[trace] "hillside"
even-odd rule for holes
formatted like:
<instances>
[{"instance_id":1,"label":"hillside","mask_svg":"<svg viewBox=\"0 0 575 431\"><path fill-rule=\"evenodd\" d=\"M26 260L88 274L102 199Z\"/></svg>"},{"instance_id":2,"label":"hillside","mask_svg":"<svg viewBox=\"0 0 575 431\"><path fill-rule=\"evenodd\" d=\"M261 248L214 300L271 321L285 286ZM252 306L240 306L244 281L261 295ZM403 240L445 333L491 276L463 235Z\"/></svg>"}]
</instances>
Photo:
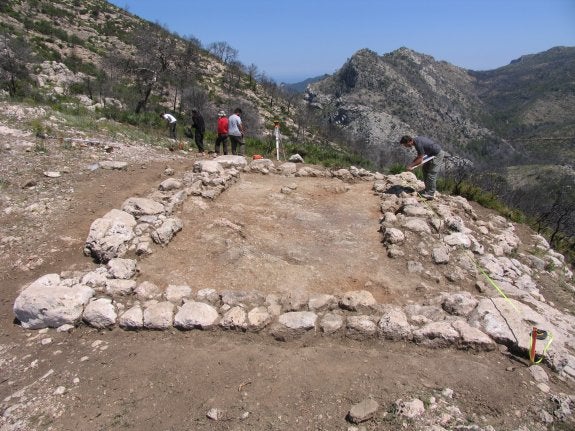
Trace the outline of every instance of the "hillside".
<instances>
[{"instance_id":1,"label":"hillside","mask_svg":"<svg viewBox=\"0 0 575 431\"><path fill-rule=\"evenodd\" d=\"M5 36L0 47L3 54L0 64L2 75L2 88L13 97L33 99L69 108L97 110L110 118L131 122L160 123L154 116L139 120L134 114L143 114L168 109L176 113L183 123L187 122L192 108L200 109L209 125L215 124L218 110L229 112L241 105L250 136L264 136L272 131L274 119L280 118L287 132L295 129L292 109L293 99L282 97L282 93L275 83L255 76L255 72L238 62L233 55L233 49L225 43L212 47L203 47L199 40L174 34L157 24L143 20L103 0L89 0L81 2L71 0L39 1L6 1L1 4L0 27Z\"/></svg>"},{"instance_id":2,"label":"hillside","mask_svg":"<svg viewBox=\"0 0 575 431\"><path fill-rule=\"evenodd\" d=\"M181 38L99 0L0 1L2 88L0 111L0 431L85 430L379 430L383 429L509 431L569 430L575 426L575 285L570 265L540 234L462 197L440 193L432 203L416 198L423 185L412 173L390 175L353 166L332 167L234 156L203 158L185 142L180 150L166 135L156 113L170 108L184 124L191 108L199 106L212 126L216 110L244 106L250 136L267 136L271 120L281 117L284 141L310 141L329 150L332 139L384 164L410 157L396 146L399 134L432 131L445 138L448 149L469 158L493 153L506 169L490 178L497 187L518 186L511 194L536 205L570 187L553 187L572 172L572 167L508 166L507 156L516 156L520 145L494 124L493 107L516 108L478 90L481 79L467 71L404 48L383 56L362 49L333 77L311 84L310 105L327 120L323 125L270 82L260 80L216 50L206 50L197 40ZM570 201L552 200L548 212L570 223ZM537 366L528 360L533 326L546 331L537 342ZM521 195L531 177L549 186ZM336 124L359 134L355 140L333 132ZM374 90L388 90L388 98Z\"/></svg>"},{"instance_id":3,"label":"hillside","mask_svg":"<svg viewBox=\"0 0 575 431\"><path fill-rule=\"evenodd\" d=\"M297 145L322 141L335 142L342 148L350 148L382 169L405 159L394 144L401 133L428 134L441 141L449 151L476 163L503 166L534 161L559 164L573 158L572 101L574 48L558 47L543 53L525 56L498 70L481 72L469 71L406 48L382 55L366 49L356 52L336 74L311 79L298 85L308 84L307 105L317 109L307 110L288 86L280 86L237 61L237 52L224 42L206 47L192 36L182 37L101 0L59 1L3 2L0 26L3 30L2 87L14 97L29 98L69 108L97 110L112 119L159 126L159 119L141 114L168 109L180 116L182 130L193 106L203 112L208 124L213 125L220 108L228 112L242 105L250 136L261 138L270 136L274 121L279 119L286 143Z\"/></svg>"},{"instance_id":4,"label":"hillside","mask_svg":"<svg viewBox=\"0 0 575 431\"><path fill-rule=\"evenodd\" d=\"M575 158L575 128L572 119L575 114L575 47L556 47L545 52L523 56L507 65L492 71L478 72L470 72L476 79L479 96L488 107L489 120L493 128L500 136L519 145L522 151L526 153L525 159L537 160L541 163L560 164Z\"/></svg>"},{"instance_id":5,"label":"hillside","mask_svg":"<svg viewBox=\"0 0 575 431\"><path fill-rule=\"evenodd\" d=\"M349 136L384 165L398 159L391 148L401 134L420 134L432 136L441 142L448 151L466 157L479 164L506 165L533 160L546 163L560 164L573 157L573 140L575 136L570 119L575 114L573 106L575 48L560 47L542 53L523 57L509 65L492 71L476 72L460 68L406 48L382 55L366 49L356 52L335 74L310 85L306 97L309 104L322 110L331 120L349 132Z\"/></svg>"},{"instance_id":6,"label":"hillside","mask_svg":"<svg viewBox=\"0 0 575 431\"><path fill-rule=\"evenodd\" d=\"M387 176L354 168L331 170L316 166L260 160L248 161L235 155L212 160L156 146L139 138L134 128L108 121L94 131L76 130L68 113L1 102L0 245L0 430L194 429L198 430L401 429L547 430L572 428L575 402L574 310L572 272L539 235L461 198L441 195L432 204L419 201L412 190L422 186L411 173ZM554 339L540 365L528 366L529 331L534 324L553 333ZM48 116L61 139L41 139L20 124ZM96 236L107 214L120 213L138 218L131 231L117 224L101 239ZM510 299L504 300L472 263L484 268ZM547 341L541 341L536 350L540 356ZM107 264L94 261L105 252Z\"/></svg>"}]
</instances>

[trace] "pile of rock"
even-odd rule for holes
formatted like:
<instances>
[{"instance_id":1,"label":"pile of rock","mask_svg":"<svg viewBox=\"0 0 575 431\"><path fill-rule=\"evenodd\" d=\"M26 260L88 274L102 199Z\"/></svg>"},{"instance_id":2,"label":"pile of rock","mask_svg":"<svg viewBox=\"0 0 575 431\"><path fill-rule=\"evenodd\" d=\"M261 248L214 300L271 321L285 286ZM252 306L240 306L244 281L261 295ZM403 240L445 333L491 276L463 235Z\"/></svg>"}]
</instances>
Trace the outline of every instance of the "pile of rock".
<instances>
[{"instance_id":1,"label":"pile of rock","mask_svg":"<svg viewBox=\"0 0 575 431\"><path fill-rule=\"evenodd\" d=\"M239 170L246 166L245 158L237 156L223 156L220 161L205 160L196 162L192 171L185 174L182 180L168 178L159 185L158 190L147 197L131 197L125 201L120 209L112 209L105 215L92 223L84 248L84 254L92 257L98 262L105 263L116 257L121 257L132 251L139 255L148 255L153 253L153 244L166 246L183 226L182 221L173 214L189 196L201 196L208 199L214 199L224 190L231 186L239 177Z\"/></svg>"},{"instance_id":2,"label":"pile of rock","mask_svg":"<svg viewBox=\"0 0 575 431\"><path fill-rule=\"evenodd\" d=\"M487 221L479 220L471 205L463 198L442 196L432 202L420 202L412 192L423 187L412 173L388 176L356 169L332 171L301 166L294 174L290 163L277 167L269 160L255 160L248 165L244 157L224 156L216 159L199 161L182 179L168 178L147 198L127 198L120 210L114 209L93 223L84 250L103 265L92 271L44 275L25 288L15 302L14 312L23 327L34 329L49 327L67 330L82 322L98 328L120 327L129 330L212 329L267 332L280 341L311 334L367 340L381 339L410 341L435 348L452 346L463 349L492 350L498 343L520 352L529 351L531 327L544 328L554 336L553 349L546 353L545 359L561 375L575 378L575 358L569 351L575 343L575 318L546 303L537 286L537 275L572 277L561 256L553 251L542 237L537 237L536 255L517 253L520 241L511 222L494 215ZM138 260L121 258L130 250L137 255L152 253L151 243L166 246L183 225L174 214L187 197L193 195L212 200L237 180L241 171L295 175L329 176L350 181L374 180L373 190L381 197L381 230L388 257L405 259L408 271L421 273L438 285L474 280L477 290L448 293L449 288L428 293L425 304L394 305L377 303L369 291L353 291L340 296L327 294L291 294L287 295L201 289L195 292L187 285L161 287L149 282L137 282ZM556 271L552 274L545 271L551 261ZM542 354L545 343L540 343L537 353ZM496 293L490 285L496 285L501 294ZM234 224L222 218L221 223Z\"/></svg>"}]
</instances>

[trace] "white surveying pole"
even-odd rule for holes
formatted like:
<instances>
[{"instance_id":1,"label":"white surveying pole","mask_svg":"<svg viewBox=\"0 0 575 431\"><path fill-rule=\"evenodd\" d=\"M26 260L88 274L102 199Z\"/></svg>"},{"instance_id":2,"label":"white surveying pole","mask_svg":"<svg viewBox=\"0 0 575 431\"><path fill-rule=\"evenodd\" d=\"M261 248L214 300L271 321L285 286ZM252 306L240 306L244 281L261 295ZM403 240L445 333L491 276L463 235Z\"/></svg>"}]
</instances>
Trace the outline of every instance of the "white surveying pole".
<instances>
[{"instance_id":1,"label":"white surveying pole","mask_svg":"<svg viewBox=\"0 0 575 431\"><path fill-rule=\"evenodd\" d=\"M279 154L280 136L279 125L279 121L275 121L274 133L276 141L276 157L279 162L280 159Z\"/></svg>"}]
</instances>

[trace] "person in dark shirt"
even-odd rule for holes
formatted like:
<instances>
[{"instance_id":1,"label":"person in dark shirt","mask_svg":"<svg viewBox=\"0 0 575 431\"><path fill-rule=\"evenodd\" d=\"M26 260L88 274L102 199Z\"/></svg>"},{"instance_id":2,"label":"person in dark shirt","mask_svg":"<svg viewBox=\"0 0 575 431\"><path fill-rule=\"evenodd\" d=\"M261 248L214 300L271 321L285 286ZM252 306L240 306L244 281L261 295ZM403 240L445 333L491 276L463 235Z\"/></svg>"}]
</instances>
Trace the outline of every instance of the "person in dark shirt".
<instances>
[{"instance_id":1,"label":"person in dark shirt","mask_svg":"<svg viewBox=\"0 0 575 431\"><path fill-rule=\"evenodd\" d=\"M197 109L192 109L192 126L195 130L194 134L194 138L198 149L199 155L205 155L204 148L203 140L205 131L205 124L204 120L202 116Z\"/></svg>"},{"instance_id":2,"label":"person in dark shirt","mask_svg":"<svg viewBox=\"0 0 575 431\"><path fill-rule=\"evenodd\" d=\"M425 186L425 190L419 195L428 200L434 200L436 189L436 182L437 176L442 164L443 160L445 154L440 145L428 137L422 136L413 137L406 135L401 138L400 143L407 148L415 148L417 155L415 159L407 166L407 170L412 170L423 162L424 158L432 156L435 158L424 163L422 167Z\"/></svg>"}]
</instances>

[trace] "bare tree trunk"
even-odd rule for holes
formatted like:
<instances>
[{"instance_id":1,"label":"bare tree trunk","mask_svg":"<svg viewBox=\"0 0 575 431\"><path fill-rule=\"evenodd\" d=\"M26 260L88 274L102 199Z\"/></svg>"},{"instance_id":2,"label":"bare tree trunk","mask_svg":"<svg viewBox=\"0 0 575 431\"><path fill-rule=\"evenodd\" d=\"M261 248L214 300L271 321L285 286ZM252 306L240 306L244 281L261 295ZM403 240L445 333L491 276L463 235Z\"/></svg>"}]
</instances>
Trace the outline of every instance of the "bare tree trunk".
<instances>
[{"instance_id":1,"label":"bare tree trunk","mask_svg":"<svg viewBox=\"0 0 575 431\"><path fill-rule=\"evenodd\" d=\"M152 90L152 86L150 84L147 88L143 99L139 101L136 107L135 112L137 114L138 114L143 110L145 110L150 95Z\"/></svg>"}]
</instances>

